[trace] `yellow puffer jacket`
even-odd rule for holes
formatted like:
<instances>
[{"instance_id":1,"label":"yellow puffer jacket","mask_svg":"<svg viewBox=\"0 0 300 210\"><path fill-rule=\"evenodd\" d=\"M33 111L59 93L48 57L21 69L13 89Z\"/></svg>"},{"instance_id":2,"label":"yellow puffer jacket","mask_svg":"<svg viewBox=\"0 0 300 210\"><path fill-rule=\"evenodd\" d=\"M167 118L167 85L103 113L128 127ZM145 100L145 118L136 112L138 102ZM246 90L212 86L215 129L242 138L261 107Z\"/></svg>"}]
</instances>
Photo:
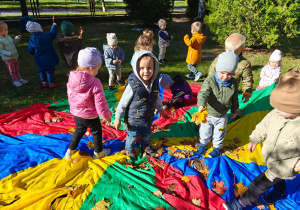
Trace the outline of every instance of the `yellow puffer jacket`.
<instances>
[{"instance_id":1,"label":"yellow puffer jacket","mask_svg":"<svg viewBox=\"0 0 300 210\"><path fill-rule=\"evenodd\" d=\"M187 56L186 61L189 64L196 65L201 63L202 45L205 41L207 37L202 34L204 33L200 33L196 32L197 33L193 33L193 35L190 40L188 33L184 36L184 40L185 44L189 47Z\"/></svg>"}]
</instances>

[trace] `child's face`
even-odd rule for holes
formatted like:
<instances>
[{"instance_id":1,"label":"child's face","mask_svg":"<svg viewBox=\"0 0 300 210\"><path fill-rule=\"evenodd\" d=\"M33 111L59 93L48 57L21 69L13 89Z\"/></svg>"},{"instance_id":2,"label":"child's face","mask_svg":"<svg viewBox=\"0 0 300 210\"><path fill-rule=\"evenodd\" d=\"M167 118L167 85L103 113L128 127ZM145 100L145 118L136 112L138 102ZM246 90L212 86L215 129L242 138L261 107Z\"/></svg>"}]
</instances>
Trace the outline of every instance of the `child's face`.
<instances>
[{"instance_id":1,"label":"child's face","mask_svg":"<svg viewBox=\"0 0 300 210\"><path fill-rule=\"evenodd\" d=\"M7 25L3 25L1 31L0 32L0 36L2 36L2 37L7 35L8 33L8 26Z\"/></svg>"},{"instance_id":2,"label":"child's face","mask_svg":"<svg viewBox=\"0 0 300 210\"><path fill-rule=\"evenodd\" d=\"M275 68L279 67L280 65L280 61L269 61L269 66Z\"/></svg>"},{"instance_id":3,"label":"child's face","mask_svg":"<svg viewBox=\"0 0 300 210\"><path fill-rule=\"evenodd\" d=\"M154 62L152 57L148 56L144 57L143 56L137 66L138 73L141 79L146 83L150 80L153 75L154 71Z\"/></svg>"},{"instance_id":4,"label":"child's face","mask_svg":"<svg viewBox=\"0 0 300 210\"><path fill-rule=\"evenodd\" d=\"M277 114L287 119L294 119L299 115L293 114L295 113L289 113L278 110L279 109L274 109Z\"/></svg>"},{"instance_id":5,"label":"child's face","mask_svg":"<svg viewBox=\"0 0 300 210\"><path fill-rule=\"evenodd\" d=\"M165 30L166 28L166 23L162 23L164 24L161 24L160 29Z\"/></svg>"},{"instance_id":6,"label":"child's face","mask_svg":"<svg viewBox=\"0 0 300 210\"><path fill-rule=\"evenodd\" d=\"M113 45L109 45L110 48L115 49L117 48L117 44Z\"/></svg>"},{"instance_id":7,"label":"child's face","mask_svg":"<svg viewBox=\"0 0 300 210\"><path fill-rule=\"evenodd\" d=\"M220 80L224 82L230 80L233 76L231 73L223 71L217 71L217 75Z\"/></svg>"}]
</instances>

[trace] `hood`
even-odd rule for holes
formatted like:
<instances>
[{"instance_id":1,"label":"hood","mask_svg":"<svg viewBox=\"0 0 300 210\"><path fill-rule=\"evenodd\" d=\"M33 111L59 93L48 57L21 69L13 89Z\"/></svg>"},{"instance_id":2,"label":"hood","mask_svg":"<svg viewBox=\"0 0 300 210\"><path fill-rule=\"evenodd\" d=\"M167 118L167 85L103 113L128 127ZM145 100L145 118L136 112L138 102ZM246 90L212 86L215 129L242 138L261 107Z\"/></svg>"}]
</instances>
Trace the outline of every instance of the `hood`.
<instances>
[{"instance_id":1,"label":"hood","mask_svg":"<svg viewBox=\"0 0 300 210\"><path fill-rule=\"evenodd\" d=\"M198 38L196 39L199 44L203 44L203 43L206 39L207 37L202 34L204 33L200 32L197 32L193 33L193 37L194 36Z\"/></svg>"},{"instance_id":2,"label":"hood","mask_svg":"<svg viewBox=\"0 0 300 210\"><path fill-rule=\"evenodd\" d=\"M160 31L163 29L159 28L158 28L157 31L158 34L159 32Z\"/></svg>"},{"instance_id":3,"label":"hood","mask_svg":"<svg viewBox=\"0 0 300 210\"><path fill-rule=\"evenodd\" d=\"M58 41L61 42L67 42L74 41L79 39L78 36L66 36L62 35L62 36L57 37Z\"/></svg>"},{"instance_id":4,"label":"hood","mask_svg":"<svg viewBox=\"0 0 300 210\"><path fill-rule=\"evenodd\" d=\"M152 86L152 84L156 77L157 77L159 68L159 64L157 59L153 53L149 51L143 50L144 51L139 51L135 52L132 58L132 62L131 63L133 70L134 74L142 81L142 80L137 71L137 62L139 58L145 54L147 54L152 57L153 57L155 62L154 67L155 65L155 72L154 70L153 75L150 82L150 89ZM144 83L143 84L146 86Z\"/></svg>"},{"instance_id":5,"label":"hood","mask_svg":"<svg viewBox=\"0 0 300 210\"><path fill-rule=\"evenodd\" d=\"M92 84L95 80L96 79L95 76L92 75L85 72L79 71L71 71L69 75L69 79L67 85L72 91L80 93L81 92L85 92Z\"/></svg>"},{"instance_id":6,"label":"hood","mask_svg":"<svg viewBox=\"0 0 300 210\"><path fill-rule=\"evenodd\" d=\"M37 32L33 34L30 37L30 43L33 47L37 48L38 47L44 43L48 41L46 37L43 32Z\"/></svg>"},{"instance_id":7,"label":"hood","mask_svg":"<svg viewBox=\"0 0 300 210\"><path fill-rule=\"evenodd\" d=\"M110 47L109 46L106 42L106 44L103 44L103 51L108 50L114 50Z\"/></svg>"}]
</instances>

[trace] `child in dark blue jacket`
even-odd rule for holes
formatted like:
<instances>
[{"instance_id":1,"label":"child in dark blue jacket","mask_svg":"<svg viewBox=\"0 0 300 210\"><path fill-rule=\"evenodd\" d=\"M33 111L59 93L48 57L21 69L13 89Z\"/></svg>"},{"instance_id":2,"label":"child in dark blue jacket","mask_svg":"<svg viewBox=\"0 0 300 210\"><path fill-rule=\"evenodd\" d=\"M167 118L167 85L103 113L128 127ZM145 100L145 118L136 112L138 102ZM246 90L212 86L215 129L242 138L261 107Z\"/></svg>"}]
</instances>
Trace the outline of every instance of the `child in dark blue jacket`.
<instances>
[{"instance_id":1,"label":"child in dark blue jacket","mask_svg":"<svg viewBox=\"0 0 300 210\"><path fill-rule=\"evenodd\" d=\"M55 66L58 64L59 60L57 55L52 44L52 43L55 38L57 34L57 28L56 23L53 23L49 33L44 33L39 23L28 21L26 25L26 30L32 34L29 41L27 49L29 53L33 55L39 71L40 78L42 82L42 87L47 87L47 80L48 80L50 88L55 88L54 80L53 73L54 75Z\"/></svg>"}]
</instances>

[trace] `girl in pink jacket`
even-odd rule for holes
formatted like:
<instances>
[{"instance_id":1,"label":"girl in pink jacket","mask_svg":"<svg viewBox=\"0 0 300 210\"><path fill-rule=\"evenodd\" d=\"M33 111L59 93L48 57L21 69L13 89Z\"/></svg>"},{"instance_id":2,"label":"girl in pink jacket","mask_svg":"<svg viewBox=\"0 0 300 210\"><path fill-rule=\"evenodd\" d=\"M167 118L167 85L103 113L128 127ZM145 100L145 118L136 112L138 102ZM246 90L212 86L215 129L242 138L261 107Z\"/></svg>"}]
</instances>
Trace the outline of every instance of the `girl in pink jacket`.
<instances>
[{"instance_id":1,"label":"girl in pink jacket","mask_svg":"<svg viewBox=\"0 0 300 210\"><path fill-rule=\"evenodd\" d=\"M102 63L102 56L98 49L91 47L89 47L79 51L78 58L78 66L76 70L70 72L67 88L68 99L70 107L70 112L74 115L74 119L76 124L76 130L73 135L67 151L65 154L65 159L70 159L71 155L75 153L81 139L89 127L93 136L93 140L95 148L93 158L101 158L110 154L110 149L103 149L102 142L102 127L99 119L99 115L105 120L110 123L112 114L109 109L104 93L102 83L96 76Z\"/></svg>"}]
</instances>

